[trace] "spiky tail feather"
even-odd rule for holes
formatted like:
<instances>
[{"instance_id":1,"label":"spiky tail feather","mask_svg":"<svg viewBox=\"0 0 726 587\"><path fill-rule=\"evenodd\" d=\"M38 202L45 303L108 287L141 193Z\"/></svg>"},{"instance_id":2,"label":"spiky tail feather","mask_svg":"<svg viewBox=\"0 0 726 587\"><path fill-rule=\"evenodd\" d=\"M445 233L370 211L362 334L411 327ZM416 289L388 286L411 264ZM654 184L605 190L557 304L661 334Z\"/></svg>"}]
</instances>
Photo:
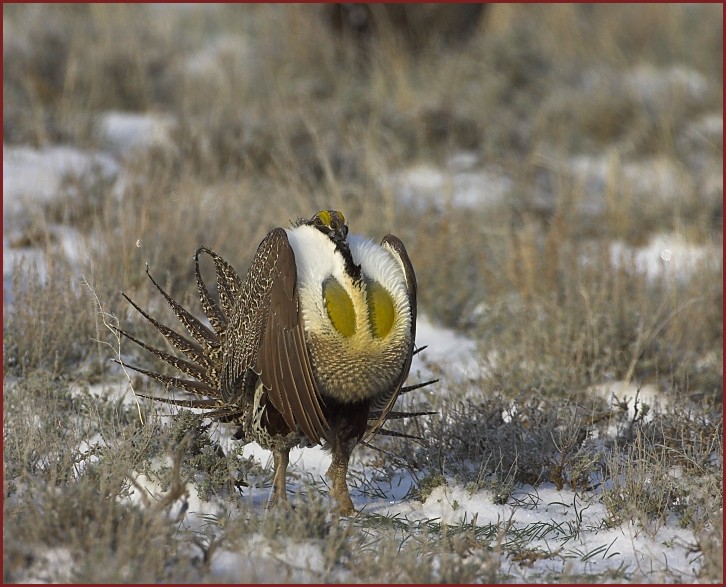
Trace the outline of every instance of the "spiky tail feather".
<instances>
[{"instance_id":1,"label":"spiky tail feather","mask_svg":"<svg viewBox=\"0 0 726 587\"><path fill-rule=\"evenodd\" d=\"M124 293L123 297L150 323L160 332L170 345L187 358L183 359L147 344L121 329L117 329L118 333L191 378L187 379L167 375L116 361L121 365L159 381L168 389L178 389L201 399L173 399L150 395L136 394L146 398L171 405L205 410L208 417L224 422L238 421L243 414L240 407L223 401L219 385L219 379L222 369L221 345L237 295L242 290L243 282L232 266L212 250L202 246L195 252L195 277L200 301L204 312L212 328L207 327L167 293L152 277L147 266L146 271L148 277L167 302L193 339L191 340L153 318ZM201 275L199 261L200 253L207 253L214 260L219 303L214 301ZM436 413L427 411L411 412L389 412L387 419L415 418ZM403 387L401 393L406 393L428 386L439 380L425 382ZM379 428L377 435L418 438L404 433ZM380 414L371 412L369 419L370 424L376 422ZM414 354L420 353L426 346L415 349Z\"/></svg>"}]
</instances>

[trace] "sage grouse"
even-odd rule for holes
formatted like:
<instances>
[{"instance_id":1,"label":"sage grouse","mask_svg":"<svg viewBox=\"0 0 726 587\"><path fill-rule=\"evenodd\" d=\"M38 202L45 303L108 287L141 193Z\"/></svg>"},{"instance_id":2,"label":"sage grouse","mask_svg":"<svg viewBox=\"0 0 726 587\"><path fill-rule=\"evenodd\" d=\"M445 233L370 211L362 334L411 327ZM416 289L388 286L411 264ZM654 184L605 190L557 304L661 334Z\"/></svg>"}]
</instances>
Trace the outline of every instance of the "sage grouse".
<instances>
[{"instance_id":1,"label":"sage grouse","mask_svg":"<svg viewBox=\"0 0 726 587\"><path fill-rule=\"evenodd\" d=\"M350 236L342 212L322 210L308 220L300 219L288 229L274 228L261 242L243 281L224 259L208 248L200 248L195 255L197 289L210 329L169 296L146 271L194 340L189 340L151 317L123 293L125 297L185 358L153 348L124 331L120 333L192 378L170 376L137 367L129 367L174 388L196 395L195 400L151 398L182 406L207 410L208 417L241 425L236 437L255 441L273 453L275 470L270 505L286 501L286 471L292 446L321 444L333 454L328 474L337 511L345 516L355 512L345 479L352 448L376 434L405 435L381 428L386 419L425 415L430 412L399 412L391 410L400 394L434 382L404 387L412 361L416 328L416 278L404 245L395 235L386 235L379 245L360 236ZM199 262L202 253L211 257L215 266L219 301L215 302L200 275Z\"/></svg>"}]
</instances>

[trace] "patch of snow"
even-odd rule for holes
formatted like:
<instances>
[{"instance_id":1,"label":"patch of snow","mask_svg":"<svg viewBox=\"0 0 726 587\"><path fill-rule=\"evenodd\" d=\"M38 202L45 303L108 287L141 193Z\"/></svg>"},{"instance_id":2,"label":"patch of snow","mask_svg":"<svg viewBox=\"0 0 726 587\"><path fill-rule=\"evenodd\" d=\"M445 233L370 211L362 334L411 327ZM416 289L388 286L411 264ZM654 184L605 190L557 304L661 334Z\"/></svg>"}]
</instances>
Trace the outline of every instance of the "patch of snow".
<instances>
[{"instance_id":1,"label":"patch of snow","mask_svg":"<svg viewBox=\"0 0 726 587\"><path fill-rule=\"evenodd\" d=\"M686 280L705 263L711 263L714 267L721 263L723 254L719 249L702 246L692 245L676 234L658 234L653 236L645 247L632 248L620 242L615 242L610 245L612 262L617 266L622 264L627 260L632 259L637 270L646 274L649 279L655 279L662 276L667 278Z\"/></svg>"},{"instance_id":2,"label":"patch of snow","mask_svg":"<svg viewBox=\"0 0 726 587\"><path fill-rule=\"evenodd\" d=\"M669 204L692 197L695 190L695 183L690 173L670 158L662 157L654 157L638 161L622 161L616 153L607 153L599 156L581 155L570 158L563 167L563 171L571 176L584 196L581 212L593 215L603 214L605 207L605 194L608 189L615 189L617 193L632 199L637 205L649 206L654 203Z\"/></svg>"},{"instance_id":3,"label":"patch of snow","mask_svg":"<svg viewBox=\"0 0 726 587\"><path fill-rule=\"evenodd\" d=\"M626 190L637 200L647 206L652 199L670 203L689 198L694 193L694 182L692 176L672 159L664 157L654 157L644 160L625 163L622 168L621 189Z\"/></svg>"},{"instance_id":4,"label":"patch of snow","mask_svg":"<svg viewBox=\"0 0 726 587\"><path fill-rule=\"evenodd\" d=\"M47 243L33 247L24 244L27 239L25 232L32 221L34 214L40 212L42 218L42 207L62 197L72 197L72 191L64 189L63 181L68 177L86 177L98 172L102 177L111 180L119 174L119 164L107 154L81 150L65 146L56 146L39 149L27 147L13 147L3 145L3 280L4 302L8 307L12 305L14 297L12 277L14 267L18 264L23 264L27 267L34 266L41 284L47 280L47 252L60 252L72 265L77 266L89 262L95 253L93 243L74 228L53 223L42 228L47 232L38 237L47 237Z\"/></svg>"},{"instance_id":5,"label":"patch of snow","mask_svg":"<svg viewBox=\"0 0 726 587\"><path fill-rule=\"evenodd\" d=\"M662 412L670 405L670 399L653 384L647 384L639 385L633 382L619 381L614 381L593 386L588 389L589 393L600 396L607 400L614 412L620 413L620 418L616 420L611 420L606 433L608 437L614 438L618 436L621 424L632 422L636 416L636 411L642 413L644 403L649 406L650 410L644 418L645 423L653 420L655 413Z\"/></svg>"},{"instance_id":6,"label":"patch of snow","mask_svg":"<svg viewBox=\"0 0 726 587\"><path fill-rule=\"evenodd\" d=\"M720 112L713 112L702 115L687 126L685 132L686 136L703 140L715 147L722 147L723 143L723 114Z\"/></svg>"},{"instance_id":7,"label":"patch of snow","mask_svg":"<svg viewBox=\"0 0 726 587\"><path fill-rule=\"evenodd\" d=\"M223 88L230 89L231 76L248 75L255 70L255 65L253 45L248 38L240 35L225 34L216 38L205 47L186 58L182 66L183 74L196 84L201 84L215 88Z\"/></svg>"},{"instance_id":8,"label":"patch of snow","mask_svg":"<svg viewBox=\"0 0 726 587\"><path fill-rule=\"evenodd\" d=\"M76 229L62 225L50 225L46 227L48 240L51 247L59 251L72 264L77 265L90 259L91 252L86 238ZM9 273L15 263L24 261L44 261L45 252L39 248L22 246L16 247L12 239L21 236L18 232L10 230L3 239L3 256L4 274ZM44 273L43 263L37 263L35 268Z\"/></svg>"},{"instance_id":9,"label":"patch of snow","mask_svg":"<svg viewBox=\"0 0 726 587\"><path fill-rule=\"evenodd\" d=\"M133 479L135 483L130 487L128 496L122 499L129 499L134 504L140 507L146 507L152 504L153 500L164 493L160 485L154 480L143 473L138 473L132 471L130 475Z\"/></svg>"},{"instance_id":10,"label":"patch of snow","mask_svg":"<svg viewBox=\"0 0 726 587\"><path fill-rule=\"evenodd\" d=\"M9 236L17 237L20 233L9 228L9 233L3 236L3 302L7 308L11 308L16 296L14 289L13 277L16 267L22 266L29 271L34 271L37 275L37 284L42 285L47 282L48 272L48 251L39 248L26 246L14 247ZM60 252L73 266L78 267L84 263L89 263L96 251L88 244L89 240L76 229L61 225L46 226L50 250ZM27 287L28 283L19 283L20 289Z\"/></svg>"},{"instance_id":11,"label":"patch of snow","mask_svg":"<svg viewBox=\"0 0 726 587\"><path fill-rule=\"evenodd\" d=\"M435 364L445 367L446 376L454 381L463 381L478 380L482 373L481 359L475 341L458 333L454 330L435 325L425 316L419 314L417 318L416 333L416 347L428 346L425 350L415 356L412 363L411 374L421 372L421 377L426 378L431 376L430 364Z\"/></svg>"},{"instance_id":12,"label":"patch of snow","mask_svg":"<svg viewBox=\"0 0 726 587\"><path fill-rule=\"evenodd\" d=\"M119 172L118 163L107 154L81 150L66 146L54 146L38 149L21 146L9 146L3 145L3 214L6 224L26 220L33 205L50 202L62 195L62 181L67 175L84 176L97 169L105 178L114 178Z\"/></svg>"},{"instance_id":13,"label":"patch of snow","mask_svg":"<svg viewBox=\"0 0 726 587\"><path fill-rule=\"evenodd\" d=\"M152 113L136 113L109 111L98 116L96 123L96 131L105 148L120 156L124 155L132 151L142 151L157 146L170 148L173 144L171 134L176 123L172 116Z\"/></svg>"},{"instance_id":14,"label":"patch of snow","mask_svg":"<svg viewBox=\"0 0 726 587\"><path fill-rule=\"evenodd\" d=\"M465 171L474 169L479 162L479 155L474 151L460 151L451 155L446 162L446 167L453 171Z\"/></svg>"},{"instance_id":15,"label":"patch of snow","mask_svg":"<svg viewBox=\"0 0 726 587\"><path fill-rule=\"evenodd\" d=\"M644 64L635 67L625 73L624 80L625 86L637 99L646 104L655 105L662 103L667 104L675 95L683 94L696 101L703 100L710 86L708 79L696 70L680 65L673 65L669 67L658 67L648 64Z\"/></svg>"},{"instance_id":16,"label":"patch of snow","mask_svg":"<svg viewBox=\"0 0 726 587\"><path fill-rule=\"evenodd\" d=\"M41 282L45 282L47 275L47 266L44 252L36 248L27 247L15 248L11 248L8 239L3 236L3 303L6 307L10 308L14 302L15 294L13 280L13 272L16 267L22 266L29 270L33 270L37 272L38 277Z\"/></svg>"},{"instance_id":17,"label":"patch of snow","mask_svg":"<svg viewBox=\"0 0 726 587\"><path fill-rule=\"evenodd\" d=\"M298 471L313 478L324 476L332 460L329 452L325 450L320 446L302 448L296 447L290 451L290 458L289 469ZM273 462L272 452L259 446L256 442L251 442L246 444L242 452L242 456L246 458L252 457L262 465L271 467Z\"/></svg>"},{"instance_id":18,"label":"patch of snow","mask_svg":"<svg viewBox=\"0 0 726 587\"><path fill-rule=\"evenodd\" d=\"M42 550L38 549L33 553L31 558L32 562L29 568L21 573L22 578L16 582L20 584L26 584L41 583L45 584L52 583L70 583L73 575L74 561L73 556L69 548L62 547L50 547Z\"/></svg>"},{"instance_id":19,"label":"patch of snow","mask_svg":"<svg viewBox=\"0 0 726 587\"><path fill-rule=\"evenodd\" d=\"M312 580L325 570L325 560L318 545L312 542L299 542L289 541L286 546L284 556L286 560L286 564L290 566L292 582L298 583L307 580Z\"/></svg>"},{"instance_id":20,"label":"patch of snow","mask_svg":"<svg viewBox=\"0 0 726 587\"><path fill-rule=\"evenodd\" d=\"M186 494L184 507L186 513L185 526L197 528L206 524L206 516L214 517L225 510L221 503L215 500L204 500L200 499L196 486L192 483L186 485Z\"/></svg>"},{"instance_id":21,"label":"patch of snow","mask_svg":"<svg viewBox=\"0 0 726 587\"><path fill-rule=\"evenodd\" d=\"M210 570L213 576L219 580L225 580L237 583L253 583L288 582L293 584L314 581L325 571L325 560L319 546L311 542L297 542L293 540L286 540L282 546L257 533L246 539L246 548L242 551L231 552L226 550L215 553Z\"/></svg>"},{"instance_id":22,"label":"patch of snow","mask_svg":"<svg viewBox=\"0 0 726 587\"><path fill-rule=\"evenodd\" d=\"M64 185L64 180L69 177L89 177L96 172L109 181L119 176L119 164L107 154L81 150L65 146L56 146L39 149L25 147L3 146L3 278L4 302L11 305L15 294L12 290L12 276L15 265L22 262L26 267L35 266L40 284L47 280L47 252L58 252L73 265L77 267L89 262L97 251L98 243L84 236L75 228L58 224L41 225L42 232L31 234L30 238L47 239L43 242L30 247L28 231L35 231L31 226L36 216L44 219L43 207L63 197L73 198L73 191Z\"/></svg>"},{"instance_id":23,"label":"patch of snow","mask_svg":"<svg viewBox=\"0 0 726 587\"><path fill-rule=\"evenodd\" d=\"M656 408L661 411L670 405L670 400L667 395L661 392L655 385L651 384L639 385L633 382L619 381L604 383L592 387L587 390L591 393L599 395L610 401L612 406L628 404L628 415L631 419L634 415L635 404L636 396L640 403L646 403L652 408ZM652 420L652 417L647 420Z\"/></svg>"},{"instance_id":24,"label":"patch of snow","mask_svg":"<svg viewBox=\"0 0 726 587\"><path fill-rule=\"evenodd\" d=\"M95 447L102 446L105 444L103 437L97 433L92 436L80 442L77 451L80 457L74 468L75 478L79 477L87 465L97 462L99 459L93 452Z\"/></svg>"},{"instance_id":25,"label":"patch of snow","mask_svg":"<svg viewBox=\"0 0 726 587\"><path fill-rule=\"evenodd\" d=\"M431 164L421 164L393 173L388 180L393 191L402 202L412 206L432 206L440 210L448 206L470 209L479 209L494 206L503 202L511 190L513 183L509 176L495 168L474 169L471 165L471 157L460 156L452 159L449 164L456 169L444 169Z\"/></svg>"},{"instance_id":26,"label":"patch of snow","mask_svg":"<svg viewBox=\"0 0 726 587\"><path fill-rule=\"evenodd\" d=\"M290 465L313 478L320 478L324 477L332 461L331 453L320 446L305 448L295 447L290 452ZM355 460L355 454L351 460L352 464Z\"/></svg>"},{"instance_id":27,"label":"patch of snow","mask_svg":"<svg viewBox=\"0 0 726 587\"><path fill-rule=\"evenodd\" d=\"M225 509L218 500L201 500L195 484L190 482L184 486L184 495L178 499L164 510L168 519L183 523L184 527L191 529L198 529L208 524L207 516L213 518L219 515ZM159 483L146 474L132 471L131 476L135 482L129 487L129 495L123 498L144 509L151 508L164 499L168 492L163 491ZM170 458L164 457L151 464L153 468L164 466L171 467L172 463Z\"/></svg>"},{"instance_id":28,"label":"patch of snow","mask_svg":"<svg viewBox=\"0 0 726 587\"><path fill-rule=\"evenodd\" d=\"M242 584L263 583L273 583L281 581L281 570L280 563L270 557L271 550L268 544L262 544L258 534L248 540L248 547L241 551L218 550L213 556L210 567L210 572L213 577L220 582L225 582Z\"/></svg>"},{"instance_id":29,"label":"patch of snow","mask_svg":"<svg viewBox=\"0 0 726 587\"><path fill-rule=\"evenodd\" d=\"M76 266L90 261L92 254L91 247L88 246L88 239L82 235L79 231L71 227L60 225L55 225L49 228L53 236L57 241L59 250L70 263Z\"/></svg>"},{"instance_id":30,"label":"patch of snow","mask_svg":"<svg viewBox=\"0 0 726 587\"><path fill-rule=\"evenodd\" d=\"M556 489L553 484L544 484L538 487L524 486L517 489L505 505L495 504L489 491L472 493L459 485L435 487L424 503L412 501L392 505L382 504L368 511L411 521L437 521L450 525L473 524L479 527L490 526L510 529L503 535L496 531L492 546L500 539L505 551L502 570L511 574L515 580L531 581L535 577L563 573L601 573L607 570L621 570L639 577L662 578L668 577L693 578L700 567L700 558L691 552L690 545L695 542L692 532L673 527L661 528L656 536L648 536L640 527L626 523L614 529L603 529L603 524L610 516L597 496ZM525 548L547 554L530 564L512 561L506 553L506 545L517 535L527 535Z\"/></svg>"},{"instance_id":31,"label":"patch of snow","mask_svg":"<svg viewBox=\"0 0 726 587\"><path fill-rule=\"evenodd\" d=\"M134 394L127 378L117 380L94 384L88 387L89 394L100 399L114 403L118 400L121 399L123 405L128 406L136 406L140 400Z\"/></svg>"},{"instance_id":32,"label":"patch of snow","mask_svg":"<svg viewBox=\"0 0 726 587\"><path fill-rule=\"evenodd\" d=\"M400 188L403 193L404 197L412 197L406 190L429 193L440 191L443 187L446 179L445 172L441 169L432 165L423 164L419 164L405 170L394 176L394 182L400 182Z\"/></svg>"}]
</instances>

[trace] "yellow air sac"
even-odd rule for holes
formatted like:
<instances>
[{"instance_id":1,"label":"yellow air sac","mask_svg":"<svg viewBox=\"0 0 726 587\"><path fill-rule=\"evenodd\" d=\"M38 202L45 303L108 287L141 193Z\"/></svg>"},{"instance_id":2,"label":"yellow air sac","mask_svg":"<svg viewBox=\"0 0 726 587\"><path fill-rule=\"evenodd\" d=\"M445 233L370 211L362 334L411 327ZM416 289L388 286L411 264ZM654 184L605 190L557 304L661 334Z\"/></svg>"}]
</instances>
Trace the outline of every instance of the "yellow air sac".
<instances>
[{"instance_id":1,"label":"yellow air sac","mask_svg":"<svg viewBox=\"0 0 726 587\"><path fill-rule=\"evenodd\" d=\"M377 282L372 280L367 283L367 302L372 333L375 338L384 338L390 331L393 325L394 319L394 307L392 298L386 289Z\"/></svg>"},{"instance_id":2,"label":"yellow air sac","mask_svg":"<svg viewBox=\"0 0 726 587\"><path fill-rule=\"evenodd\" d=\"M323 297L328 315L334 327L339 333L345 337L350 337L356 332L356 316L352 300L341 284L334 278L332 277L325 280L323 284Z\"/></svg>"}]
</instances>

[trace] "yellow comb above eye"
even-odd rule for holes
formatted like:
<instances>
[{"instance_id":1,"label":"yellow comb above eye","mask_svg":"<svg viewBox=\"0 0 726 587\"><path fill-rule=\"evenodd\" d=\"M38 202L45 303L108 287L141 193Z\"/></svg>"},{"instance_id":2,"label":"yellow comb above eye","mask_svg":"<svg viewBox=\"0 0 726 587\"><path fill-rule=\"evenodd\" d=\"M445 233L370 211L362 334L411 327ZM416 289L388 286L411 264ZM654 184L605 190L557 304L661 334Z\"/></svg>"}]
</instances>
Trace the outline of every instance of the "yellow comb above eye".
<instances>
[{"instance_id":1,"label":"yellow comb above eye","mask_svg":"<svg viewBox=\"0 0 726 587\"><path fill-rule=\"evenodd\" d=\"M393 325L395 312L392 298L388 291L378 282L371 280L366 280L367 297L367 301L370 323L373 336L377 338L384 338L390 331Z\"/></svg>"},{"instance_id":2,"label":"yellow comb above eye","mask_svg":"<svg viewBox=\"0 0 726 587\"><path fill-rule=\"evenodd\" d=\"M346 223L345 217L343 213L339 211L327 210L322 210L315 214L314 218L320 219L325 226L331 226L333 216L337 216L342 225Z\"/></svg>"},{"instance_id":3,"label":"yellow comb above eye","mask_svg":"<svg viewBox=\"0 0 726 587\"><path fill-rule=\"evenodd\" d=\"M314 215L322 221L324 225L329 226L331 221L331 216L330 211L326 210L323 210Z\"/></svg>"},{"instance_id":4,"label":"yellow comb above eye","mask_svg":"<svg viewBox=\"0 0 726 587\"><path fill-rule=\"evenodd\" d=\"M327 313L334 327L339 333L345 337L350 337L356 332L356 315L352 300L341 284L334 277L330 277L323 282L323 297Z\"/></svg>"}]
</instances>

